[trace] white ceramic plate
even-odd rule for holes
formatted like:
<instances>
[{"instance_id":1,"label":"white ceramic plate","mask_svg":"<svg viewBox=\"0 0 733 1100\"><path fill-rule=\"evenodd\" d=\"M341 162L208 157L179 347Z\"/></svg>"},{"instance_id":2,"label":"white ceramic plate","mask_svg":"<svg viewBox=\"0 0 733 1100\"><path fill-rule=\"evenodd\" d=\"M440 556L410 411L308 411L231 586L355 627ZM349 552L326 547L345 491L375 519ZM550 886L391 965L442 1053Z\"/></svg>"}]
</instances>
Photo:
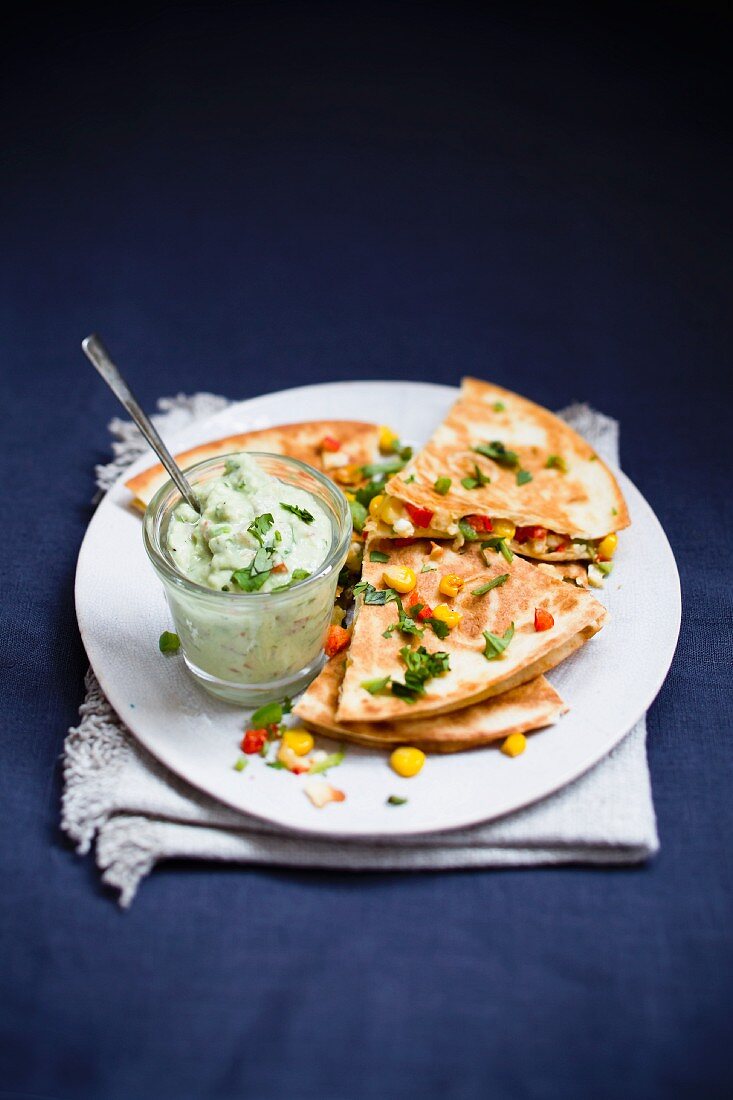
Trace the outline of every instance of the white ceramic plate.
<instances>
[{"instance_id":1,"label":"white ceramic plate","mask_svg":"<svg viewBox=\"0 0 733 1100\"><path fill-rule=\"evenodd\" d=\"M396 836L456 828L498 817L542 798L575 779L615 747L653 701L667 673L676 645L680 620L680 583L670 546L652 509L624 474L619 478L634 524L621 538L614 571L600 596L612 612L609 624L588 644L549 675L572 710L556 725L532 737L523 756L510 760L494 748L430 758L418 778L402 780L389 769L386 752L349 746L345 761L330 777L348 795L345 802L316 810L302 791L304 778L268 768L255 756L244 773L234 772L246 712L211 698L191 681L180 658L166 658L158 652L158 637L171 624L164 595L143 550L140 517L129 508L129 495L120 480L105 497L92 520L80 551L76 584L77 617L91 664L114 709L144 746L179 776L231 807L300 832L346 837ZM406 382L349 382L297 388L242 402L168 440L175 451L239 431L310 419L330 418L388 420L408 442L424 442L458 393L450 387ZM391 793L409 797L406 805L396 808L385 803ZM151 464L145 457L126 472L126 478Z\"/></svg>"}]
</instances>

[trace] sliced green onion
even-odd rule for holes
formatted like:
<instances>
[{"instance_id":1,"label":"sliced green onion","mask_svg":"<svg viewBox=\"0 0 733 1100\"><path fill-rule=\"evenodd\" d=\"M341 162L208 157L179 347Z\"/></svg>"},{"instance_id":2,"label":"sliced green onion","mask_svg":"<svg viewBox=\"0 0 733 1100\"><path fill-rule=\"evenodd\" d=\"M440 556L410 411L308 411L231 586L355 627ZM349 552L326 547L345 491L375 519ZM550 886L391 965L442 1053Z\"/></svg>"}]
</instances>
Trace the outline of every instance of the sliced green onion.
<instances>
[{"instance_id":1,"label":"sliced green onion","mask_svg":"<svg viewBox=\"0 0 733 1100\"><path fill-rule=\"evenodd\" d=\"M160 635L159 642L159 648L161 653L168 654L176 653L180 647L180 640L177 634L169 631L165 631Z\"/></svg>"},{"instance_id":2,"label":"sliced green onion","mask_svg":"<svg viewBox=\"0 0 733 1100\"><path fill-rule=\"evenodd\" d=\"M475 590L472 590L471 594L475 596L483 596L491 590L506 583L509 578L509 574L504 574L496 577L482 585Z\"/></svg>"}]
</instances>

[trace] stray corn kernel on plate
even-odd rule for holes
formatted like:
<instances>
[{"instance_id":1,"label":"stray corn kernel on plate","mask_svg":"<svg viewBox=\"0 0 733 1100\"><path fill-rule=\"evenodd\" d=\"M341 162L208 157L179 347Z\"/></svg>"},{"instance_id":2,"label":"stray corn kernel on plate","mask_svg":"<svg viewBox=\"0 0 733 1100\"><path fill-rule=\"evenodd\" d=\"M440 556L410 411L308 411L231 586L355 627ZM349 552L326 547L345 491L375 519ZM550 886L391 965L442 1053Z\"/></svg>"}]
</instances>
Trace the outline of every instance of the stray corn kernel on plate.
<instances>
[{"instance_id":1,"label":"stray corn kernel on plate","mask_svg":"<svg viewBox=\"0 0 733 1100\"><path fill-rule=\"evenodd\" d=\"M275 694L253 710L213 697L188 674L190 638L177 636L166 599L143 549L139 511L159 486L149 457L140 459L104 497L90 525L79 556L76 590L78 619L91 664L112 705L142 744L177 775L229 807L299 833L348 837L407 836L463 827L512 812L557 790L603 759L643 715L663 683L676 646L680 615L679 579L669 544L652 510L630 480L561 420L516 394L470 378L461 389L408 382L349 382L298 388L237 403L167 440L173 452L208 458L247 450L289 454L326 475L343 492L353 528L324 645L329 661L305 693L291 699ZM207 574L226 587L228 542L238 537L238 574L246 588L308 584L289 570L282 543L295 544L306 507L288 513L288 539L276 542L281 518L275 501L274 516L219 521L201 553L218 556ZM213 595L226 610L247 602L235 586L234 599ZM253 537L250 566L239 563ZM263 585L262 571L281 582Z\"/></svg>"}]
</instances>

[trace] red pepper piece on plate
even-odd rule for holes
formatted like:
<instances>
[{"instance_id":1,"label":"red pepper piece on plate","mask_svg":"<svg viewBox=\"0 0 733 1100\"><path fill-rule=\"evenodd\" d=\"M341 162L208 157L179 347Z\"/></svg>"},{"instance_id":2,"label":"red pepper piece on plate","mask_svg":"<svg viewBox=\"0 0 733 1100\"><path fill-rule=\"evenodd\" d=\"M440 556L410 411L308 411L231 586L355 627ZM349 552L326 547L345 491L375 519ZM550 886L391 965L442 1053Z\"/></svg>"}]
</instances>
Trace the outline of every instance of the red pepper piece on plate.
<instances>
[{"instance_id":1,"label":"red pepper piece on plate","mask_svg":"<svg viewBox=\"0 0 733 1100\"><path fill-rule=\"evenodd\" d=\"M254 754L259 753L268 737L268 729L248 729L245 733L241 743L241 749L246 754Z\"/></svg>"}]
</instances>

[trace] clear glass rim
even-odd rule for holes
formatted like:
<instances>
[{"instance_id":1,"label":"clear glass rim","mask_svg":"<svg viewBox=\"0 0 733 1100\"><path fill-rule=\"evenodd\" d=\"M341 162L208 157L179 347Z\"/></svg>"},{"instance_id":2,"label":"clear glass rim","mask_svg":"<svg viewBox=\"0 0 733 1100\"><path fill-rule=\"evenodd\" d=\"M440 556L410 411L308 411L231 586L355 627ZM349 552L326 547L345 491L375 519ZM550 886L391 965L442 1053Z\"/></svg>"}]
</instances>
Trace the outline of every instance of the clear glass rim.
<instances>
[{"instance_id":1,"label":"clear glass rim","mask_svg":"<svg viewBox=\"0 0 733 1100\"><path fill-rule=\"evenodd\" d=\"M318 583L333 573L334 569L346 555L352 536L352 522L348 501L339 487L324 474L308 464L289 456L268 452L246 451L255 459L275 460L313 478L322 488L332 508L338 531L338 537L319 570L306 579L281 592L225 592L209 588L187 577L179 571L165 555L160 544L161 517L183 500L172 479L167 480L156 493L146 508L143 525L143 540L146 551L154 567L167 581L188 592L213 601L225 601L228 606L236 604L252 606L256 603L279 602L285 603L302 596ZM217 465L223 465L230 458L244 452L234 451L204 460L184 469L188 478L195 483L196 476Z\"/></svg>"}]
</instances>

